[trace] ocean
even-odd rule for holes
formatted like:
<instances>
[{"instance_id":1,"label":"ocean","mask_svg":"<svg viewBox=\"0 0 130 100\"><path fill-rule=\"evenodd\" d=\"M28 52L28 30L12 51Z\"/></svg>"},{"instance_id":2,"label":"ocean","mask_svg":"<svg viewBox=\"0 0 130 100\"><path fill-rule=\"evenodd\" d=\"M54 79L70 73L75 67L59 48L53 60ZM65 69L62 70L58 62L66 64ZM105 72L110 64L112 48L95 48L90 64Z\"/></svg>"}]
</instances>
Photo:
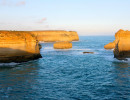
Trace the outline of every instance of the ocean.
<instances>
[{"instance_id":1,"label":"ocean","mask_svg":"<svg viewBox=\"0 0 130 100\"><path fill-rule=\"evenodd\" d=\"M130 60L126 61L120 60L115 59L112 50L105 50L104 45L114 40L114 36L80 36L80 41L76 42L72 42L74 48L66 50L57 50L53 49L53 43L41 43L42 47L41 51L42 58L36 60L23 63L14 63L4 64L0 63L0 100L130 100ZM94 52L94 54L83 54L83 52Z\"/></svg>"}]
</instances>

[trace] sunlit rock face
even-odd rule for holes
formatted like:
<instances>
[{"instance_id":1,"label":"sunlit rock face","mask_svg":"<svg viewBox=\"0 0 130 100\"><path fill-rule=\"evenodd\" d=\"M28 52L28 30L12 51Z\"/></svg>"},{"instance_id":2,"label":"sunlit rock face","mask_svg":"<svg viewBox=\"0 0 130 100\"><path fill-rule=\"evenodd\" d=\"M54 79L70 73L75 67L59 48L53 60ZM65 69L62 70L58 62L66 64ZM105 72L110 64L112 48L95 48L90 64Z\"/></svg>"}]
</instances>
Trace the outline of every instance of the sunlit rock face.
<instances>
[{"instance_id":1,"label":"sunlit rock face","mask_svg":"<svg viewBox=\"0 0 130 100\"><path fill-rule=\"evenodd\" d=\"M114 49L115 47L115 41L111 42L105 45L104 48L107 49Z\"/></svg>"},{"instance_id":2,"label":"sunlit rock face","mask_svg":"<svg viewBox=\"0 0 130 100\"><path fill-rule=\"evenodd\" d=\"M56 42L56 44L55 42L53 46L54 48L55 49L68 49L72 48L72 43L68 42Z\"/></svg>"},{"instance_id":3,"label":"sunlit rock face","mask_svg":"<svg viewBox=\"0 0 130 100\"><path fill-rule=\"evenodd\" d=\"M115 57L120 59L121 57L121 59L124 58L130 58L130 31L119 30L115 35L115 39L116 37L115 42L114 56Z\"/></svg>"},{"instance_id":4,"label":"sunlit rock face","mask_svg":"<svg viewBox=\"0 0 130 100\"><path fill-rule=\"evenodd\" d=\"M78 32L73 31L69 31L68 33L72 39L72 41L79 41L79 37L77 33Z\"/></svg>"},{"instance_id":5,"label":"sunlit rock face","mask_svg":"<svg viewBox=\"0 0 130 100\"><path fill-rule=\"evenodd\" d=\"M78 41L79 40L79 36L78 36L77 32L71 31L32 31L31 33L36 36L39 41L48 42L64 41Z\"/></svg>"},{"instance_id":6,"label":"sunlit rock face","mask_svg":"<svg viewBox=\"0 0 130 100\"><path fill-rule=\"evenodd\" d=\"M4 63L15 62L22 62L36 59L41 57L39 49L38 41L36 40L35 36L32 36L30 32L16 31L0 31L0 62Z\"/></svg>"}]
</instances>

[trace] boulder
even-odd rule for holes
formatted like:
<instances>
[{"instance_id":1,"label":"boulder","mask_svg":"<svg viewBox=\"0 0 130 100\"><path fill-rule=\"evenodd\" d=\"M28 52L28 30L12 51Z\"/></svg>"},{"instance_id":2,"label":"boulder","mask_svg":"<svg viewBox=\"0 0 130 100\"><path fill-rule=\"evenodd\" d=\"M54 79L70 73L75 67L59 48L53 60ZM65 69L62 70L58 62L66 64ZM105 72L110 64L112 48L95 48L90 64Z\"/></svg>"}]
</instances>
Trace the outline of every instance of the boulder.
<instances>
[{"instance_id":1,"label":"boulder","mask_svg":"<svg viewBox=\"0 0 130 100\"><path fill-rule=\"evenodd\" d=\"M72 48L72 43L68 42L56 42L56 44L55 42L53 46L54 48L55 49L68 49Z\"/></svg>"},{"instance_id":2,"label":"boulder","mask_svg":"<svg viewBox=\"0 0 130 100\"><path fill-rule=\"evenodd\" d=\"M39 49L38 41L36 40L35 36L32 36L30 32L18 31L0 31L0 63L4 63L17 62L23 62L31 60L37 59L41 57Z\"/></svg>"}]
</instances>

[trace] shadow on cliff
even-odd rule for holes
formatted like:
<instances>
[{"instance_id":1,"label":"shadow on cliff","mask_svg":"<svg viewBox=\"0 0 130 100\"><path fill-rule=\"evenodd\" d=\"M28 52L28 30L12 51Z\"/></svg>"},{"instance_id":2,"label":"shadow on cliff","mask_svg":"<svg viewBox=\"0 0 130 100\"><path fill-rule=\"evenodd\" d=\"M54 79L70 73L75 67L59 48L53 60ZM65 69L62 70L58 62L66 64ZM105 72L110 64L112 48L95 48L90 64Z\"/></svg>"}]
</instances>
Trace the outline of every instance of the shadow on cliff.
<instances>
[{"instance_id":1,"label":"shadow on cliff","mask_svg":"<svg viewBox=\"0 0 130 100\"><path fill-rule=\"evenodd\" d=\"M32 60L34 60L42 57L40 53L32 53L25 51L17 49L7 48L0 48L0 63L6 63L17 62L15 63L26 62Z\"/></svg>"}]
</instances>

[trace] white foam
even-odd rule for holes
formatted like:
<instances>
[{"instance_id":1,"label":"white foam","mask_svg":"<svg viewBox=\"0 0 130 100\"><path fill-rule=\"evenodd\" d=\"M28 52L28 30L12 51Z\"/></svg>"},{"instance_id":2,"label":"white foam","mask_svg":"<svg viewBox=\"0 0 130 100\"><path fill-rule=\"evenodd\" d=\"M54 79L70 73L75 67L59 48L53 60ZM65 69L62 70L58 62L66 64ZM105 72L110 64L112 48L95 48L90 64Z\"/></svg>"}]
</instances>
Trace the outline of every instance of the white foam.
<instances>
[{"instance_id":1,"label":"white foam","mask_svg":"<svg viewBox=\"0 0 130 100\"><path fill-rule=\"evenodd\" d=\"M47 50L52 50L54 48L52 47L42 47Z\"/></svg>"},{"instance_id":2,"label":"white foam","mask_svg":"<svg viewBox=\"0 0 130 100\"><path fill-rule=\"evenodd\" d=\"M128 63L129 61L130 63L130 58L126 58Z\"/></svg>"},{"instance_id":3,"label":"white foam","mask_svg":"<svg viewBox=\"0 0 130 100\"><path fill-rule=\"evenodd\" d=\"M40 41L38 42L40 43L44 43L46 42Z\"/></svg>"},{"instance_id":4,"label":"white foam","mask_svg":"<svg viewBox=\"0 0 130 100\"><path fill-rule=\"evenodd\" d=\"M85 51L90 51L92 49L69 49L72 50L84 51L87 50Z\"/></svg>"},{"instance_id":5,"label":"white foam","mask_svg":"<svg viewBox=\"0 0 130 100\"><path fill-rule=\"evenodd\" d=\"M3 66L14 66L20 64L18 63L10 62L12 63L0 63L0 67Z\"/></svg>"}]
</instances>

